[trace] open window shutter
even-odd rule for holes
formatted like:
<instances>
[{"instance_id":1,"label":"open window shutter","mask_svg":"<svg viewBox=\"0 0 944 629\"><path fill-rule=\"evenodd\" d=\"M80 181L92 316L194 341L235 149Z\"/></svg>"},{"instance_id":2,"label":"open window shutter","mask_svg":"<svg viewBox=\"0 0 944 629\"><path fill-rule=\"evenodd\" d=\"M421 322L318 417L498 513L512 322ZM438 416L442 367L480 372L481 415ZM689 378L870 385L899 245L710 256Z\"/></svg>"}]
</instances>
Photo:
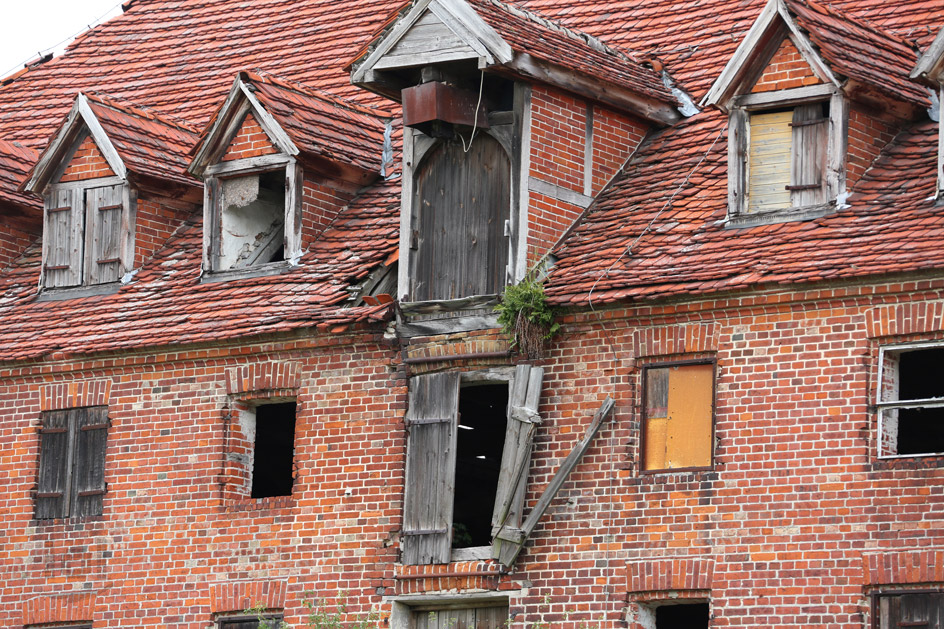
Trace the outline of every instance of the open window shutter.
<instances>
[{"instance_id":1,"label":"open window shutter","mask_svg":"<svg viewBox=\"0 0 944 629\"><path fill-rule=\"evenodd\" d=\"M42 426L40 430L40 454L38 484L35 499L36 519L62 518L69 516L70 481L69 472L71 465L70 455L71 453L70 442L72 435L70 418L75 411L51 411L44 413Z\"/></svg>"},{"instance_id":2,"label":"open window shutter","mask_svg":"<svg viewBox=\"0 0 944 629\"><path fill-rule=\"evenodd\" d=\"M503 565L508 566L512 564L547 509L600 430L603 422L611 412L615 404L613 398L607 397L592 419L584 437L573 449L564 460L535 506L528 515L519 531L515 535L509 534L506 539L501 540L500 555L496 557ZM503 533L511 533L510 529L505 529Z\"/></svg>"},{"instance_id":3,"label":"open window shutter","mask_svg":"<svg viewBox=\"0 0 944 629\"><path fill-rule=\"evenodd\" d=\"M791 195L791 206L802 207L825 202L824 172L828 138L829 119L823 115L823 103L796 106L793 113L792 130L791 182L788 187Z\"/></svg>"},{"instance_id":4,"label":"open window shutter","mask_svg":"<svg viewBox=\"0 0 944 629\"><path fill-rule=\"evenodd\" d=\"M118 281L127 270L130 262L127 258L128 252L126 238L130 231L130 204L126 194L126 185L117 185L86 190L87 220L88 229L86 238L88 254L89 282L94 284Z\"/></svg>"},{"instance_id":5,"label":"open window shutter","mask_svg":"<svg viewBox=\"0 0 944 629\"><path fill-rule=\"evenodd\" d=\"M519 541L522 513L535 429L541 420L538 412L544 369L525 365L517 365L509 401L505 440L492 520L493 556L499 559L502 555L502 547L509 542L515 544Z\"/></svg>"},{"instance_id":6,"label":"open window shutter","mask_svg":"<svg viewBox=\"0 0 944 629\"><path fill-rule=\"evenodd\" d=\"M402 562L407 565L449 562L451 553L453 502L454 496L458 414L459 373L440 373L413 377L410 382L409 405L407 416L408 435L404 503L404 524L402 544Z\"/></svg>"},{"instance_id":7,"label":"open window shutter","mask_svg":"<svg viewBox=\"0 0 944 629\"><path fill-rule=\"evenodd\" d=\"M107 429L108 424L107 407L95 407L82 410L78 418L75 441L73 484L73 516L101 515L102 511L103 496L105 492L104 470Z\"/></svg>"},{"instance_id":8,"label":"open window shutter","mask_svg":"<svg viewBox=\"0 0 944 629\"><path fill-rule=\"evenodd\" d=\"M44 286L50 288L76 286L82 283L82 276L84 217L83 196L81 191L73 189L61 189L50 192L45 199L44 260Z\"/></svg>"}]
</instances>

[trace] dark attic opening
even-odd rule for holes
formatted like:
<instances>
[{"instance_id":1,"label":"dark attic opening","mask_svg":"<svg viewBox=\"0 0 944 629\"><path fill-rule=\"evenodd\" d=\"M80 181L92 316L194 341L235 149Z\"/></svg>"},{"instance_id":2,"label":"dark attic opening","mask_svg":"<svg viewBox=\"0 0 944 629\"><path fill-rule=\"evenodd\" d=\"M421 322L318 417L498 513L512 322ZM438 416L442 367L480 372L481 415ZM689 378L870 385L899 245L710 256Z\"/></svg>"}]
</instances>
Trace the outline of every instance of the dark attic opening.
<instances>
[{"instance_id":1,"label":"dark attic opening","mask_svg":"<svg viewBox=\"0 0 944 629\"><path fill-rule=\"evenodd\" d=\"M656 629L707 629L709 625L709 603L697 603L695 604L686 604L664 605L656 608Z\"/></svg>"},{"instance_id":2,"label":"dark attic opening","mask_svg":"<svg viewBox=\"0 0 944 629\"><path fill-rule=\"evenodd\" d=\"M293 484L293 469L296 410L296 401L258 405L256 409L256 428L254 444L251 498L260 498L291 495Z\"/></svg>"},{"instance_id":3,"label":"dark attic opening","mask_svg":"<svg viewBox=\"0 0 944 629\"><path fill-rule=\"evenodd\" d=\"M285 169L231 178L222 180L222 206L221 223L220 270L241 269L284 259L285 179Z\"/></svg>"},{"instance_id":4,"label":"dark attic opening","mask_svg":"<svg viewBox=\"0 0 944 629\"><path fill-rule=\"evenodd\" d=\"M944 398L944 381L941 377L941 366L944 362L944 347L904 352L900 353L898 374L899 380L899 400L926 400L936 398ZM944 407L917 407L898 409L898 455L944 452Z\"/></svg>"},{"instance_id":5,"label":"dark attic opening","mask_svg":"<svg viewBox=\"0 0 944 629\"><path fill-rule=\"evenodd\" d=\"M498 482L506 427L506 413L508 401L508 384L480 384L464 386L460 391L453 529L453 548L484 546L491 544L491 522Z\"/></svg>"}]
</instances>

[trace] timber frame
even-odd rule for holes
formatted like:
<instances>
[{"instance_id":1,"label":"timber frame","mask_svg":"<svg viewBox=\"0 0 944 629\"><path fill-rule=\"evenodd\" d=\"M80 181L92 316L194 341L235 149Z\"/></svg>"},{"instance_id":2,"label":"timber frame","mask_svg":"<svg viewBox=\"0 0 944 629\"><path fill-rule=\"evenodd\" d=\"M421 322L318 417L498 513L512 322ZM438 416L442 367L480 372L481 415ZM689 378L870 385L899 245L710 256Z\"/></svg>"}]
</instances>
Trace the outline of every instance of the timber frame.
<instances>
[{"instance_id":1,"label":"timber frame","mask_svg":"<svg viewBox=\"0 0 944 629\"><path fill-rule=\"evenodd\" d=\"M304 173L298 161L299 149L275 119L266 110L255 96L250 87L239 74L187 170L204 181L203 275L200 281L223 281L240 278L276 274L295 266L301 254L301 210ZM220 269L220 258L222 243L222 179L268 172L285 169L284 260L233 270ZM249 113L254 116L279 153L229 161L220 161Z\"/></svg>"}]
</instances>

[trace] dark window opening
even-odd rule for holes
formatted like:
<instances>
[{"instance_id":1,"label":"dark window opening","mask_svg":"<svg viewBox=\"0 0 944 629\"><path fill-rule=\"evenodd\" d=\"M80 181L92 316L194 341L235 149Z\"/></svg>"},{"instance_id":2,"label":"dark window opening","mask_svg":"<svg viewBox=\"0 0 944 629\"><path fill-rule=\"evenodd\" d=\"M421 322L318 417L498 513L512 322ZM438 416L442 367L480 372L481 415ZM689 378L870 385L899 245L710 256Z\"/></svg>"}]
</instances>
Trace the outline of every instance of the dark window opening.
<instances>
[{"instance_id":1,"label":"dark window opening","mask_svg":"<svg viewBox=\"0 0 944 629\"><path fill-rule=\"evenodd\" d=\"M296 402L279 403L259 405L255 410L256 424L254 445L251 498L260 498L291 495L293 484L294 435L295 431Z\"/></svg>"},{"instance_id":2,"label":"dark window opening","mask_svg":"<svg viewBox=\"0 0 944 629\"><path fill-rule=\"evenodd\" d=\"M219 248L219 270L239 269L277 261L284 260L284 235L286 184L285 169L232 178L222 180L222 213L220 217L222 238Z\"/></svg>"},{"instance_id":3,"label":"dark window opening","mask_svg":"<svg viewBox=\"0 0 944 629\"><path fill-rule=\"evenodd\" d=\"M462 387L460 393L457 444L456 481L453 520L453 548L485 546L491 543L491 520L498 482L504 443L508 397L508 385L504 383Z\"/></svg>"},{"instance_id":4,"label":"dark window opening","mask_svg":"<svg viewBox=\"0 0 944 629\"><path fill-rule=\"evenodd\" d=\"M706 629L709 625L709 607L708 603L664 605L656 608L656 629Z\"/></svg>"},{"instance_id":5,"label":"dark window opening","mask_svg":"<svg viewBox=\"0 0 944 629\"><path fill-rule=\"evenodd\" d=\"M908 403L923 400L944 399L944 381L940 376L940 367L944 360L944 347L900 351L897 355L897 372L894 363L890 365L893 374L885 383L886 390L883 400L905 403L905 406L893 406L885 411L886 430L892 431L892 442L898 444L893 453L900 455L926 454L944 452L944 407L938 401L908 407ZM896 354L892 353L893 361Z\"/></svg>"}]
</instances>

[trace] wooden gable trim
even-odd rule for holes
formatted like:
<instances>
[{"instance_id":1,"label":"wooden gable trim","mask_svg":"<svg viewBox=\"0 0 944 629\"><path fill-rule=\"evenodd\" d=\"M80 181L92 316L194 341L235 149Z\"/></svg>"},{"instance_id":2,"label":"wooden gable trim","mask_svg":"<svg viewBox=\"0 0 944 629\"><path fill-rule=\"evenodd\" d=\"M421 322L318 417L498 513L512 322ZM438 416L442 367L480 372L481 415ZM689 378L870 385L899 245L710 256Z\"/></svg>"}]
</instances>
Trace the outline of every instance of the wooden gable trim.
<instances>
[{"instance_id":1,"label":"wooden gable trim","mask_svg":"<svg viewBox=\"0 0 944 629\"><path fill-rule=\"evenodd\" d=\"M915 67L910 74L910 78L921 81L933 87L940 83L944 83L944 28L942 28L928 49L919 59Z\"/></svg>"},{"instance_id":2,"label":"wooden gable trim","mask_svg":"<svg viewBox=\"0 0 944 629\"><path fill-rule=\"evenodd\" d=\"M122 159L89 105L85 94L79 93L71 110L56 136L39 158L31 176L23 186L23 190L43 195L45 188L65 166L64 162L70 157L83 137L83 131L87 130L114 174L122 180L127 180L127 169Z\"/></svg>"},{"instance_id":3,"label":"wooden gable trim","mask_svg":"<svg viewBox=\"0 0 944 629\"><path fill-rule=\"evenodd\" d=\"M251 112L280 153L276 155L267 157L276 158L283 162L299 154L299 150L281 126L261 104L244 81L241 73L237 77L215 120L197 150L188 168L188 172L201 179L212 170L222 158L234 136L238 133L247 115Z\"/></svg>"},{"instance_id":4,"label":"wooden gable trim","mask_svg":"<svg viewBox=\"0 0 944 629\"><path fill-rule=\"evenodd\" d=\"M731 99L758 78L784 37L788 37L810 66L816 76L840 89L841 83L828 67L796 24L782 0L769 0L759 16L700 104L702 106L715 106L724 111L728 111Z\"/></svg>"}]
</instances>

